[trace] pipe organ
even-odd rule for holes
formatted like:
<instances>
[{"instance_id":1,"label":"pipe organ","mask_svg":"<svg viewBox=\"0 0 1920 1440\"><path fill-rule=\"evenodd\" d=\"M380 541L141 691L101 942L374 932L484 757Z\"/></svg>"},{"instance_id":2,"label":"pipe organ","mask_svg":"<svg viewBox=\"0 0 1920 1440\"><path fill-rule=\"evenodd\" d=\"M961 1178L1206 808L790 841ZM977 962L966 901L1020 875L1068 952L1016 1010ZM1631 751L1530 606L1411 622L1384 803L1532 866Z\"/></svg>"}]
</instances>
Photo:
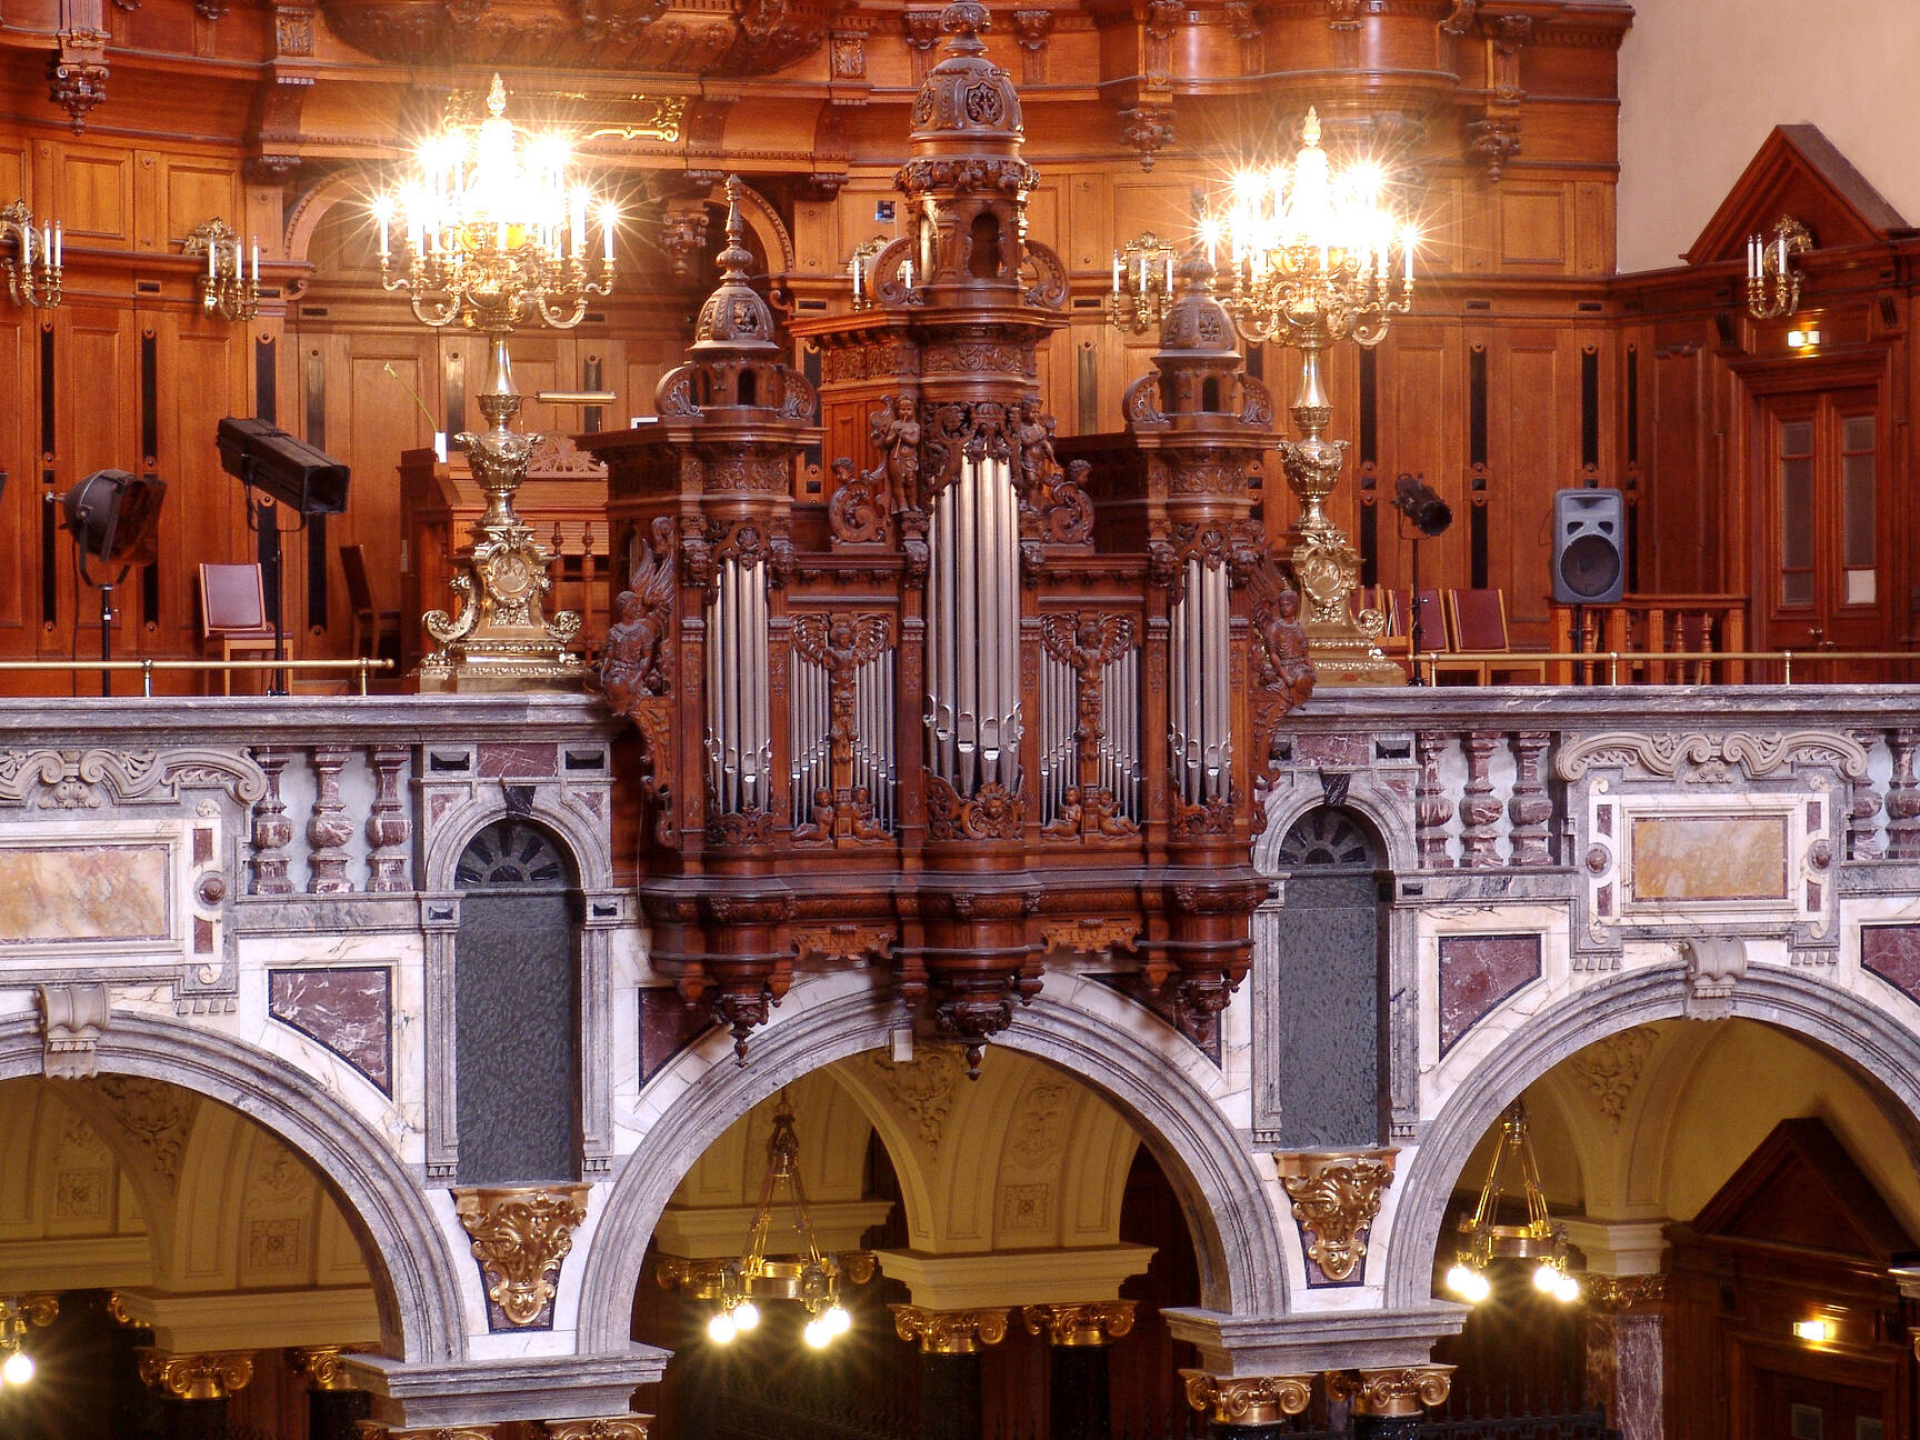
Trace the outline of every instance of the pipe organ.
<instances>
[{"instance_id":1,"label":"pipe organ","mask_svg":"<svg viewBox=\"0 0 1920 1440\"><path fill-rule=\"evenodd\" d=\"M770 309L752 287L737 211L687 362L661 379L656 420L579 441L607 464L617 551L634 557L617 598L600 688L638 728L646 797L639 892L653 937L652 963L733 1034L740 1057L801 964L883 967L902 1006L931 1032L964 1043L972 1061L1044 985L1050 953L1107 952L1112 973L1202 1045L1250 960L1250 914L1266 893L1248 861L1270 733L1313 681L1288 591L1268 556L1250 487L1270 446L1271 401L1243 371L1202 257L1189 257L1152 374L1126 397L1127 433L1057 444L1036 384L1038 344L1065 321L1065 268L1027 229L1025 204L1038 178L1023 158L1019 97L980 39L991 18L977 0L958 0L940 16L950 39L914 105L911 156L895 178L915 226L872 260L869 307L793 320L791 338L820 350L825 429L866 443L836 462L824 504L793 500L793 458L816 437L814 389L781 356Z\"/></svg>"}]
</instances>

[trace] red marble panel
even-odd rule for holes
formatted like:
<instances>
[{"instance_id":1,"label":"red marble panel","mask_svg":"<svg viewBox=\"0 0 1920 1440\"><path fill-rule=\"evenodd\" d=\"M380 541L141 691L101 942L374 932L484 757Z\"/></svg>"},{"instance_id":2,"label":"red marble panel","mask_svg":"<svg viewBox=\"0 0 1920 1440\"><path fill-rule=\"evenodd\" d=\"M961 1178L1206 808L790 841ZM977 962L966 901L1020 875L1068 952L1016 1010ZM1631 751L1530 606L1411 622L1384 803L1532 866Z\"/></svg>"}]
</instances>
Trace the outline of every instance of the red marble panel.
<instances>
[{"instance_id":1,"label":"red marble panel","mask_svg":"<svg viewBox=\"0 0 1920 1440\"><path fill-rule=\"evenodd\" d=\"M1310 734L1296 736L1294 753L1296 763L1321 766L1328 765L1365 768L1371 757L1369 736L1363 735Z\"/></svg>"},{"instance_id":2,"label":"red marble panel","mask_svg":"<svg viewBox=\"0 0 1920 1440\"><path fill-rule=\"evenodd\" d=\"M643 1086L683 1049L713 1027L714 1022L707 1008L689 1006L674 987L643 987L638 991L640 1051L639 1062L639 1083Z\"/></svg>"},{"instance_id":3,"label":"red marble panel","mask_svg":"<svg viewBox=\"0 0 1920 1440\"><path fill-rule=\"evenodd\" d=\"M1442 937L1439 943L1440 1041L1443 1055L1496 1005L1541 975L1542 945L1539 934L1510 934L1504 935Z\"/></svg>"},{"instance_id":4,"label":"red marble panel","mask_svg":"<svg viewBox=\"0 0 1920 1440\"><path fill-rule=\"evenodd\" d=\"M391 1015L391 975L386 967L269 970L269 1007L272 1017L297 1029L346 1060L385 1093L392 1094Z\"/></svg>"},{"instance_id":5,"label":"red marble panel","mask_svg":"<svg viewBox=\"0 0 1920 1440\"><path fill-rule=\"evenodd\" d=\"M525 778L550 777L558 773L558 747L550 744L484 744L477 745L477 769L482 778L520 777Z\"/></svg>"},{"instance_id":6,"label":"red marble panel","mask_svg":"<svg viewBox=\"0 0 1920 1440\"><path fill-rule=\"evenodd\" d=\"M1863 926L1861 933L1861 961L1863 968L1885 980L1914 1000L1920 1001L1920 925Z\"/></svg>"}]
</instances>

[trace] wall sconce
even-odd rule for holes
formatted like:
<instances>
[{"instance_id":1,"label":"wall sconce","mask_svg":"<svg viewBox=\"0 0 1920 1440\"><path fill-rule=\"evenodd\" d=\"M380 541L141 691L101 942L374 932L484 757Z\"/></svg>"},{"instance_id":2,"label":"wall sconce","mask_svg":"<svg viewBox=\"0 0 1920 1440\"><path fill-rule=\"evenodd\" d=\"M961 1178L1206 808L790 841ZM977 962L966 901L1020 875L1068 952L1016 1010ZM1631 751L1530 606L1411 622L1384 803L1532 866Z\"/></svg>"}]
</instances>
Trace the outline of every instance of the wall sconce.
<instances>
[{"instance_id":1,"label":"wall sconce","mask_svg":"<svg viewBox=\"0 0 1920 1440\"><path fill-rule=\"evenodd\" d=\"M1822 342L1821 331L1816 327L1788 330L1786 337L1786 343L1790 349L1810 349L1818 347Z\"/></svg>"},{"instance_id":2,"label":"wall sconce","mask_svg":"<svg viewBox=\"0 0 1920 1440\"><path fill-rule=\"evenodd\" d=\"M218 216L194 228L181 244L183 255L205 255L207 264L206 271L196 280L203 308L207 314L217 313L229 321L249 322L257 314L259 293L259 246L253 242L251 253L251 275L247 275L241 243L236 233Z\"/></svg>"},{"instance_id":3,"label":"wall sconce","mask_svg":"<svg viewBox=\"0 0 1920 1440\"><path fill-rule=\"evenodd\" d=\"M1814 240L1806 226L1795 217L1788 215L1777 221L1771 238L1764 238L1758 233L1749 236L1747 247L1748 312L1756 320L1772 320L1791 313L1798 307L1802 277L1792 269L1791 257L1814 249Z\"/></svg>"},{"instance_id":4,"label":"wall sconce","mask_svg":"<svg viewBox=\"0 0 1920 1440\"><path fill-rule=\"evenodd\" d=\"M853 309L860 310L871 308L877 303L874 292L873 279L875 266L882 252L890 242L887 237L876 236L855 247L849 262L849 271L852 283Z\"/></svg>"},{"instance_id":5,"label":"wall sconce","mask_svg":"<svg viewBox=\"0 0 1920 1440\"><path fill-rule=\"evenodd\" d=\"M1107 317L1116 328L1140 334L1162 322L1171 306L1175 282L1175 256L1172 244L1149 231L1113 252L1112 288L1106 302Z\"/></svg>"},{"instance_id":6,"label":"wall sconce","mask_svg":"<svg viewBox=\"0 0 1920 1440\"><path fill-rule=\"evenodd\" d=\"M52 309L62 302L62 270L63 230L59 222L36 228L24 197L0 210L0 247L11 239L15 251L12 257L0 256L0 265L5 269L9 297L15 305Z\"/></svg>"},{"instance_id":7,"label":"wall sconce","mask_svg":"<svg viewBox=\"0 0 1920 1440\"><path fill-rule=\"evenodd\" d=\"M1837 1327L1831 1319L1819 1318L1795 1322L1792 1327L1795 1337L1806 1342L1819 1344L1832 1342L1837 1336Z\"/></svg>"}]
</instances>

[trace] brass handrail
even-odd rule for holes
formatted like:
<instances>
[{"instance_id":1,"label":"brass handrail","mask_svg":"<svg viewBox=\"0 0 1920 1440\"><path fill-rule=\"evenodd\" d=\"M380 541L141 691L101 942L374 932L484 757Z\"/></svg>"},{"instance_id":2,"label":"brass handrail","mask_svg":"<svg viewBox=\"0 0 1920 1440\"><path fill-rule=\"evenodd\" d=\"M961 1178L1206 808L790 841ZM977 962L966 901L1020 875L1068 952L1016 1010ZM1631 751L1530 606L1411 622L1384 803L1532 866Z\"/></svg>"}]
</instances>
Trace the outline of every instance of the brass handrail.
<instances>
[{"instance_id":1,"label":"brass handrail","mask_svg":"<svg viewBox=\"0 0 1920 1440\"><path fill-rule=\"evenodd\" d=\"M395 662L388 659L355 658L351 659L222 661L163 659L116 660L0 660L0 672L41 671L71 673L139 670L142 674L143 698L152 698L152 675L157 670L181 671L330 670L358 670L359 695L367 696L370 671L395 669Z\"/></svg>"},{"instance_id":2,"label":"brass handrail","mask_svg":"<svg viewBox=\"0 0 1920 1440\"><path fill-rule=\"evenodd\" d=\"M1736 651L1636 650L1622 651L1424 651L1414 657L1414 665L1426 664L1428 685L1434 684L1438 661L1459 660L1474 662L1521 661L1527 664L1591 664L1605 661L1609 665L1607 685L1618 685L1619 664L1622 660L1783 661L1784 684L1791 685L1794 659L1815 663L1833 660L1881 660L1920 661L1920 651L1851 651L1816 649L1812 650Z\"/></svg>"}]
</instances>

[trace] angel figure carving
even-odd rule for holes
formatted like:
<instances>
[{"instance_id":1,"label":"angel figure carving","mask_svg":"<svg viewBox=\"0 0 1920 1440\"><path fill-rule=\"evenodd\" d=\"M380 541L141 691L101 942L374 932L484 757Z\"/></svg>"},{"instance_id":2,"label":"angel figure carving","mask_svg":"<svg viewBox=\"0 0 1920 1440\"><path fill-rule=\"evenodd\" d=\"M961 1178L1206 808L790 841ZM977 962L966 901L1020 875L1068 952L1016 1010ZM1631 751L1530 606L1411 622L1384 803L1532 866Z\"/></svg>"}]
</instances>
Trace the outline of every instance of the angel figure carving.
<instances>
[{"instance_id":1,"label":"angel figure carving","mask_svg":"<svg viewBox=\"0 0 1920 1440\"><path fill-rule=\"evenodd\" d=\"M614 713L632 716L641 697L668 693L668 639L675 586L674 520L664 516L655 518L646 541L635 535L630 550L629 586L614 601L616 620L609 628L599 674L599 686Z\"/></svg>"},{"instance_id":2,"label":"angel figure carving","mask_svg":"<svg viewBox=\"0 0 1920 1440\"><path fill-rule=\"evenodd\" d=\"M1042 640L1049 656L1075 670L1078 725L1074 734L1081 759L1094 759L1105 732L1102 669L1128 652L1133 642L1133 622L1125 615L1083 612L1046 617L1042 625Z\"/></svg>"},{"instance_id":3,"label":"angel figure carving","mask_svg":"<svg viewBox=\"0 0 1920 1440\"><path fill-rule=\"evenodd\" d=\"M891 409L883 408L874 411L870 419L871 437L874 450L881 458L881 464L871 477L885 482L882 496L887 512L893 513L915 507L918 500L919 452L923 435L922 425L917 417L917 401L913 395L904 393L894 398Z\"/></svg>"},{"instance_id":4,"label":"angel figure carving","mask_svg":"<svg viewBox=\"0 0 1920 1440\"><path fill-rule=\"evenodd\" d=\"M825 669L828 678L830 758L835 769L851 761L856 697L855 678L859 669L878 657L888 646L891 630L883 615L838 612L831 615L803 614L793 620L794 649L801 658Z\"/></svg>"},{"instance_id":5,"label":"angel figure carving","mask_svg":"<svg viewBox=\"0 0 1920 1440\"><path fill-rule=\"evenodd\" d=\"M1298 619L1299 597L1270 560L1254 567L1250 576L1253 626L1265 653L1256 671L1256 684L1262 689L1280 696L1285 711L1298 707L1311 695L1316 679L1304 627Z\"/></svg>"}]
</instances>

